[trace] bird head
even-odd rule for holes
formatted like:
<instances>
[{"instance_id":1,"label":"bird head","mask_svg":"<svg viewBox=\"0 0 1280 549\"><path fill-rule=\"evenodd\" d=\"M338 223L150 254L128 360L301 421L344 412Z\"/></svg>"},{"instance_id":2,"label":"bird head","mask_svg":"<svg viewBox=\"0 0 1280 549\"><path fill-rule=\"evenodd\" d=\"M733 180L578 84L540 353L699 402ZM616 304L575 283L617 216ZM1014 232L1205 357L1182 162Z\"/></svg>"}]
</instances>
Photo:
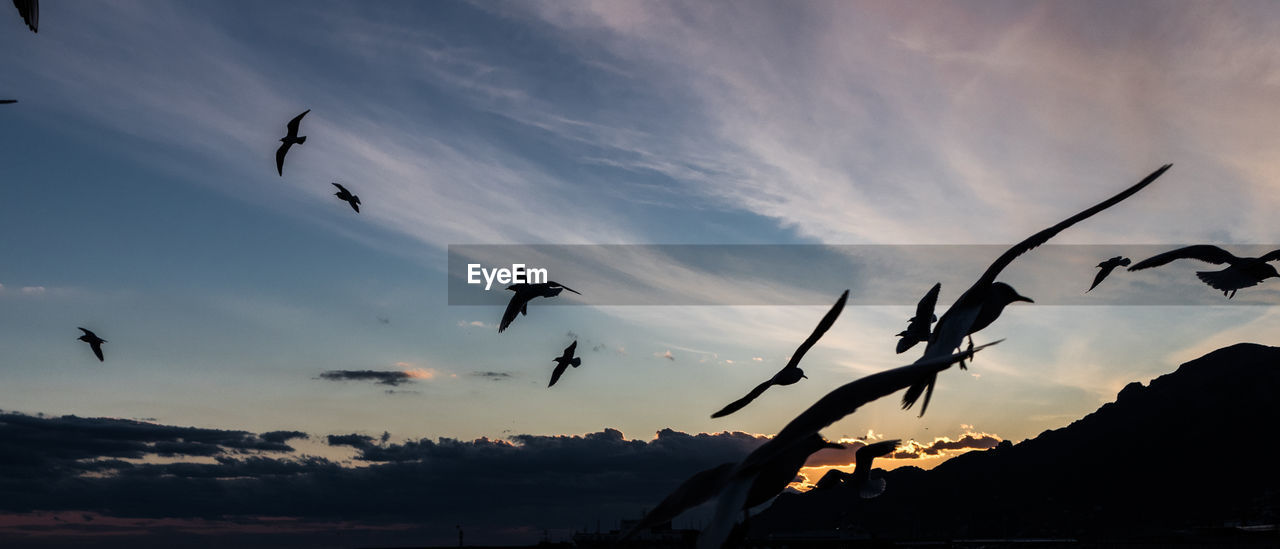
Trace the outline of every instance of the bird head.
<instances>
[{"instance_id":1,"label":"bird head","mask_svg":"<svg viewBox=\"0 0 1280 549\"><path fill-rule=\"evenodd\" d=\"M998 282L992 283L992 298L997 302L1005 305L1020 301L1024 301L1030 303L1035 303L1032 299L1018 294L1015 289L1006 283Z\"/></svg>"}]
</instances>

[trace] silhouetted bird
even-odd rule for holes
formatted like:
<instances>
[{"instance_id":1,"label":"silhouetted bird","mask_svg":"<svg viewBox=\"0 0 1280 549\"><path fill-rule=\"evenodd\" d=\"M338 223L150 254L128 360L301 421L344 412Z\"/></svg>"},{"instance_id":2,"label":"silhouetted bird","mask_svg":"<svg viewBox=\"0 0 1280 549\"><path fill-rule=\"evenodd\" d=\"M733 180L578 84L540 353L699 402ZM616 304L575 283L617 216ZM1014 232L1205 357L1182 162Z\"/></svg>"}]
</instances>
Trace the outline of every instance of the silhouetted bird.
<instances>
[{"instance_id":1,"label":"silhouetted bird","mask_svg":"<svg viewBox=\"0 0 1280 549\"><path fill-rule=\"evenodd\" d=\"M339 192L333 194L337 197L349 203L354 210L358 213L359 211L360 200L358 196L351 193L343 186L338 183L334 182L331 184L339 189Z\"/></svg>"},{"instance_id":2,"label":"silhouetted bird","mask_svg":"<svg viewBox=\"0 0 1280 549\"><path fill-rule=\"evenodd\" d=\"M1100 270L1096 275L1090 288L1084 293L1087 293L1098 286L1115 268L1122 266L1126 266L1130 265L1130 259L1120 256L1116 256L1096 265Z\"/></svg>"},{"instance_id":3,"label":"silhouetted bird","mask_svg":"<svg viewBox=\"0 0 1280 549\"><path fill-rule=\"evenodd\" d=\"M773 385L788 385L796 383L802 378L807 378L798 366L799 362L811 347L828 331L845 307L848 295L847 289L827 313L806 340L799 346L786 365L770 379L760 384L742 398L727 405L722 409L712 414L711 418L718 418L731 414L747 405Z\"/></svg>"},{"instance_id":4,"label":"silhouetted bird","mask_svg":"<svg viewBox=\"0 0 1280 549\"><path fill-rule=\"evenodd\" d=\"M553 359L557 364L553 371L551 379L548 385L549 388L554 385L570 365L576 368L580 366L581 362L580 358L574 356L577 344L576 339L571 345L565 348L562 355Z\"/></svg>"},{"instance_id":5,"label":"silhouetted bird","mask_svg":"<svg viewBox=\"0 0 1280 549\"><path fill-rule=\"evenodd\" d=\"M1016 301L1034 302L1029 298L1020 295L1009 285L994 281L1000 272L1019 256L1044 243L1065 229L1120 202L1144 188L1170 168L1173 164L1166 164L1150 174L1141 181L1112 197L1032 236L1013 246L993 262L975 283L961 295L939 319L922 359L944 355L958 349L963 339L991 324L1001 313L1006 306ZM930 376L924 383L910 387L902 399L902 408L910 408L924 394L920 416L926 411L937 379Z\"/></svg>"},{"instance_id":6,"label":"silhouetted bird","mask_svg":"<svg viewBox=\"0 0 1280 549\"><path fill-rule=\"evenodd\" d=\"M1228 268L1218 271L1198 271L1196 274L1199 279L1215 289L1222 291L1230 300L1238 289L1255 286L1267 278L1280 277L1280 273L1267 262L1280 260L1280 250L1274 250L1258 258L1246 257L1238 257L1214 245L1194 245L1159 254L1131 266L1128 270L1133 271L1161 266L1178 259L1194 259L1214 264L1229 264Z\"/></svg>"},{"instance_id":7,"label":"silhouetted bird","mask_svg":"<svg viewBox=\"0 0 1280 549\"><path fill-rule=\"evenodd\" d=\"M896 335L901 339L897 342L896 353L900 354L908 350L917 343L923 341L929 341L932 323L938 320L934 312L940 288L940 283L936 283L917 304L915 316L909 319L908 328Z\"/></svg>"},{"instance_id":8,"label":"silhouetted bird","mask_svg":"<svg viewBox=\"0 0 1280 549\"><path fill-rule=\"evenodd\" d=\"M871 444L864 445L855 452L855 470L851 473L846 473L837 469L830 470L815 484L815 489L824 490L843 485L852 487L858 491L860 497L866 499L875 497L883 493L887 482L882 478L873 479L869 476L874 459L888 454L894 451L901 440L887 440Z\"/></svg>"},{"instance_id":9,"label":"silhouetted bird","mask_svg":"<svg viewBox=\"0 0 1280 549\"><path fill-rule=\"evenodd\" d=\"M634 533L671 520L687 510L702 504L717 496L731 479L736 463L728 462L696 473L676 488L653 509L638 521L622 536L621 541L630 538ZM829 442L815 434L806 438L783 453L761 470L751 485L741 510L745 511L766 502L783 491L792 481L809 456L819 450L828 448L843 449L842 445Z\"/></svg>"},{"instance_id":10,"label":"silhouetted bird","mask_svg":"<svg viewBox=\"0 0 1280 549\"><path fill-rule=\"evenodd\" d=\"M306 140L306 136L298 136L300 120L311 110L307 110L293 118L287 125L287 135L280 139L281 144L276 153L276 161L279 175L282 176L282 171L285 155L293 144L304 144Z\"/></svg>"},{"instance_id":11,"label":"silhouetted bird","mask_svg":"<svg viewBox=\"0 0 1280 549\"><path fill-rule=\"evenodd\" d=\"M558 296L563 289L581 295L576 291L553 281L534 284L522 283L509 286L505 289L515 292L508 304L498 328L499 333L503 332L519 314L527 315L527 305L530 300L537 297L548 298Z\"/></svg>"},{"instance_id":12,"label":"silhouetted bird","mask_svg":"<svg viewBox=\"0 0 1280 549\"><path fill-rule=\"evenodd\" d=\"M12 104L17 102L17 100L11 99L2 99L4 100L0 100L0 104Z\"/></svg>"},{"instance_id":13,"label":"silhouetted bird","mask_svg":"<svg viewBox=\"0 0 1280 549\"><path fill-rule=\"evenodd\" d=\"M13 3L22 18L32 32L38 33L39 5L38 0L13 0Z\"/></svg>"},{"instance_id":14,"label":"silhouetted bird","mask_svg":"<svg viewBox=\"0 0 1280 549\"><path fill-rule=\"evenodd\" d=\"M104 361L104 357L101 345L108 341L98 337L95 333L82 327L77 328L82 331L84 334L77 339L88 343L91 347L95 355L100 361Z\"/></svg>"},{"instance_id":15,"label":"silhouetted bird","mask_svg":"<svg viewBox=\"0 0 1280 549\"><path fill-rule=\"evenodd\" d=\"M924 380L948 368L957 361L971 357L977 352L1001 341L997 341L958 353L940 357L922 358L912 364L870 375L846 384L830 392L791 421L771 439L746 457L731 471L726 486L721 489L714 516L698 538L698 548L703 549L720 547L732 528L737 511L747 502L751 486L759 475L775 461L804 446L804 441L825 428L851 414L863 405Z\"/></svg>"}]
</instances>

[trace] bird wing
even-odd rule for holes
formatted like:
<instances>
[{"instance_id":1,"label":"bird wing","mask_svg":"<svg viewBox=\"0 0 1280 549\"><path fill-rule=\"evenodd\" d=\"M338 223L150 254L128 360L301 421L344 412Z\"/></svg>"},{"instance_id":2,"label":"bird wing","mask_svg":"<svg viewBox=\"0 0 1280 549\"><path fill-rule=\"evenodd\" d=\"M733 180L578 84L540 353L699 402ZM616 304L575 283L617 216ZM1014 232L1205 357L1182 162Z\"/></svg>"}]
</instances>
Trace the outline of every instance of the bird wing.
<instances>
[{"instance_id":1,"label":"bird wing","mask_svg":"<svg viewBox=\"0 0 1280 549\"><path fill-rule=\"evenodd\" d=\"M1099 271L1096 275L1091 286L1086 292L1087 293L1098 286L1112 271L1116 268L1117 264L1108 262L1108 263L1101 267Z\"/></svg>"},{"instance_id":2,"label":"bird wing","mask_svg":"<svg viewBox=\"0 0 1280 549\"><path fill-rule=\"evenodd\" d=\"M92 349L95 355L100 361L100 362L104 362L104 357L100 342L96 341L90 343Z\"/></svg>"},{"instance_id":3,"label":"bird wing","mask_svg":"<svg viewBox=\"0 0 1280 549\"><path fill-rule=\"evenodd\" d=\"M17 100L11 99L2 99L4 100L0 100L0 104L12 104L17 102Z\"/></svg>"},{"instance_id":4,"label":"bird wing","mask_svg":"<svg viewBox=\"0 0 1280 549\"><path fill-rule=\"evenodd\" d=\"M940 283L936 283L918 303L915 315L910 319L907 329L897 335L900 339L896 346L896 353L900 354L908 350L921 341L928 340L931 333L931 325L934 318L934 311L940 288Z\"/></svg>"},{"instance_id":5,"label":"bird wing","mask_svg":"<svg viewBox=\"0 0 1280 549\"><path fill-rule=\"evenodd\" d=\"M855 452L855 458L856 468L860 468L865 466L869 469L873 459L877 457L881 457L894 451L901 441L897 439L892 440L887 440L864 446Z\"/></svg>"},{"instance_id":6,"label":"bird wing","mask_svg":"<svg viewBox=\"0 0 1280 549\"><path fill-rule=\"evenodd\" d=\"M554 368L548 387L552 387L566 370L568 366L568 362L563 362L557 361L557 366Z\"/></svg>"},{"instance_id":7,"label":"bird wing","mask_svg":"<svg viewBox=\"0 0 1280 549\"><path fill-rule=\"evenodd\" d=\"M84 335L96 338L98 336L91 331L82 327L78 327L78 329L82 331Z\"/></svg>"},{"instance_id":8,"label":"bird wing","mask_svg":"<svg viewBox=\"0 0 1280 549\"><path fill-rule=\"evenodd\" d=\"M564 290L567 290L576 294L582 295L578 292L568 287L553 281L548 281L547 284L558 287Z\"/></svg>"},{"instance_id":9,"label":"bird wing","mask_svg":"<svg viewBox=\"0 0 1280 549\"><path fill-rule=\"evenodd\" d=\"M772 378L760 384L745 396L727 405L720 410L711 415L712 418L719 418L731 414L744 407L765 392L773 383Z\"/></svg>"},{"instance_id":10,"label":"bird wing","mask_svg":"<svg viewBox=\"0 0 1280 549\"><path fill-rule=\"evenodd\" d=\"M1280 249L1274 250L1265 254L1259 258L1261 261L1266 262L1280 260Z\"/></svg>"},{"instance_id":11,"label":"bird wing","mask_svg":"<svg viewBox=\"0 0 1280 549\"><path fill-rule=\"evenodd\" d=\"M336 182L331 182L331 184L338 188L341 192L346 194L350 194L348 190L342 185Z\"/></svg>"},{"instance_id":12,"label":"bird wing","mask_svg":"<svg viewBox=\"0 0 1280 549\"><path fill-rule=\"evenodd\" d=\"M939 294L941 285L940 282L934 285L918 303L914 319L918 321L923 319L927 322L934 317L934 312Z\"/></svg>"},{"instance_id":13,"label":"bird wing","mask_svg":"<svg viewBox=\"0 0 1280 549\"><path fill-rule=\"evenodd\" d=\"M310 109L307 110L293 118L287 125L288 135L290 137L297 137L299 130L300 121L306 114L310 112Z\"/></svg>"},{"instance_id":14,"label":"bird wing","mask_svg":"<svg viewBox=\"0 0 1280 549\"><path fill-rule=\"evenodd\" d=\"M797 367L800 361L810 348L814 346L819 339L830 329L845 307L849 290L845 290L837 301L821 320L817 326L804 342L798 347L788 362L783 369Z\"/></svg>"},{"instance_id":15,"label":"bird wing","mask_svg":"<svg viewBox=\"0 0 1280 549\"><path fill-rule=\"evenodd\" d=\"M1136 184L1113 196L1057 224L1039 232L1012 247L993 262L975 284L974 287L985 287L994 282L999 273L1020 255L1044 243L1062 231L1081 221L1090 217L1126 199L1144 188L1155 180L1173 165L1167 163Z\"/></svg>"},{"instance_id":16,"label":"bird wing","mask_svg":"<svg viewBox=\"0 0 1280 549\"><path fill-rule=\"evenodd\" d=\"M1000 343L1003 339L964 351L944 356L921 359L912 364L884 371L861 378L834 389L792 420L775 436L744 459L742 468L747 469L761 465L789 446L851 414L863 405L919 382L924 378L946 369L959 360L966 359L982 349Z\"/></svg>"},{"instance_id":17,"label":"bird wing","mask_svg":"<svg viewBox=\"0 0 1280 549\"><path fill-rule=\"evenodd\" d=\"M22 18L32 32L38 32L38 27L39 11L38 0L13 0L13 3Z\"/></svg>"},{"instance_id":18,"label":"bird wing","mask_svg":"<svg viewBox=\"0 0 1280 549\"><path fill-rule=\"evenodd\" d=\"M499 333L503 332L512 322L521 311L528 301L528 297L524 296L520 292L516 292L512 297L504 313L498 329Z\"/></svg>"},{"instance_id":19,"label":"bird wing","mask_svg":"<svg viewBox=\"0 0 1280 549\"><path fill-rule=\"evenodd\" d=\"M282 169L285 156L291 145L291 143L283 142L276 152L276 162L278 170L278 174L282 177Z\"/></svg>"},{"instance_id":20,"label":"bird wing","mask_svg":"<svg viewBox=\"0 0 1280 549\"><path fill-rule=\"evenodd\" d=\"M1166 264L1178 259L1195 259L1214 264L1233 263L1240 259L1220 247L1212 245L1193 245L1162 253L1139 262L1129 267L1128 271L1133 271L1156 267Z\"/></svg>"},{"instance_id":21,"label":"bird wing","mask_svg":"<svg viewBox=\"0 0 1280 549\"><path fill-rule=\"evenodd\" d=\"M576 352L577 340L576 340L563 350L565 358L572 358Z\"/></svg>"},{"instance_id":22,"label":"bird wing","mask_svg":"<svg viewBox=\"0 0 1280 549\"><path fill-rule=\"evenodd\" d=\"M642 518L621 537L619 541L625 541L638 531L669 521L687 510L707 501L718 494L729 479L735 463L726 463L698 472L682 483L654 508Z\"/></svg>"}]
</instances>

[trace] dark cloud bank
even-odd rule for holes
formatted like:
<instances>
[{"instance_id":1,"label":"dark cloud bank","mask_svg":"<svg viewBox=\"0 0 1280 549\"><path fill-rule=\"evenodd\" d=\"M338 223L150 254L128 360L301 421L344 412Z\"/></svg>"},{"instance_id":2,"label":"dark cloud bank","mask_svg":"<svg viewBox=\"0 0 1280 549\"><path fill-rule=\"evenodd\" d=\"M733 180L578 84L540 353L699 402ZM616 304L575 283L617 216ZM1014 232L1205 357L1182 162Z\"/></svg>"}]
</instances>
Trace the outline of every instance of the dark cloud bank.
<instances>
[{"instance_id":1,"label":"dark cloud bank","mask_svg":"<svg viewBox=\"0 0 1280 549\"><path fill-rule=\"evenodd\" d=\"M197 520L222 524L221 533L202 532L205 537L233 536L245 526L352 523L345 531L352 545L455 544L457 524L466 530L468 544L532 543L547 529L562 536L600 521L607 529L619 518L637 517L693 472L746 455L766 438L741 433L689 434L663 429L653 441L629 440L613 428L581 436L518 435L506 440L421 439L398 442L359 434L333 435L319 440L335 447L349 447L357 453L349 464L297 453L289 443L308 435L290 430L265 433L167 426L121 419L35 416L0 412L0 518L27 513L68 513L100 517L73 525L0 527L0 545L32 545L44 539L37 534L74 529L81 535L65 546L81 546L112 529L109 518ZM181 543L181 528L154 532L145 543ZM294 535L286 542L306 545L316 540ZM137 461L149 457L165 458L154 463ZM361 527L368 527L367 538L357 537ZM255 544L271 537L256 536Z\"/></svg>"}]
</instances>

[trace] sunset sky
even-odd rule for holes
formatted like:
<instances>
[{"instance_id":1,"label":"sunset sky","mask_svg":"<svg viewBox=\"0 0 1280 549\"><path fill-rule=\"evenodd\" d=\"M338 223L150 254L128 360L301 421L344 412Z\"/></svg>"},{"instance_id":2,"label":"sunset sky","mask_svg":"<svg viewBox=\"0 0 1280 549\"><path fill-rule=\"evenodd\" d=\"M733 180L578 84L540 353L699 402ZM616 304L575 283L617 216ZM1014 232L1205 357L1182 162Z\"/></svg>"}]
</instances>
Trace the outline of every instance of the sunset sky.
<instances>
[{"instance_id":1,"label":"sunset sky","mask_svg":"<svg viewBox=\"0 0 1280 549\"><path fill-rule=\"evenodd\" d=\"M1091 412L1131 381L1146 381L1220 346L1245 341L1273 345L1280 330L1280 281L1244 290L1232 301L1195 280L1192 261L1143 272L1118 272L1085 297L1098 261L1200 242L1251 252L1279 247L1280 175L1280 10L1271 2L161 2L47 2L33 34L9 6L0 6L0 100L0 156L0 437L0 540L216 539L281 545L340 530L337 545L449 544L470 511L498 509L466 526L469 543L521 543L634 517L697 469L739 457L839 384L916 359L921 348L896 356L895 339L926 289L942 280L939 314L1008 246L1129 186L1166 162L1175 166L1147 189L1053 240L1068 246L1025 254L1000 277L1040 303L1012 305L977 341L1007 340L979 355L969 371L945 371L923 419L888 396L822 432L829 438L882 437L913 440L919 449L969 436L976 448L1033 437ZM631 264L553 269L551 278L583 293L536 301L505 333L496 333L502 306L450 305L449 246L627 244ZM666 255L658 244L952 247L973 261L918 269L864 259L845 272L816 263L735 264ZM809 379L772 390L738 413L714 421L709 414L774 375L845 288L853 303L801 364ZM278 177L273 155L289 119L308 108L300 134ZM576 338L583 364L547 389L553 358ZM629 299L627 275L664 287L663 297L645 305ZM352 477L307 491L287 479L319 470ZM584 485L623 475L632 484L573 492L558 483L577 475ZM103 364L79 340L79 325L108 340ZM332 196L335 180L362 198L360 214ZM170 504L104 501L122 493L170 497ZM225 482L224 503L192 502L217 482ZM386 371L384 383L331 372ZM42 462L54 473L33 480L22 471ZM933 466L934 458L882 462ZM1050 297L1047 280L1072 297Z\"/></svg>"}]
</instances>

